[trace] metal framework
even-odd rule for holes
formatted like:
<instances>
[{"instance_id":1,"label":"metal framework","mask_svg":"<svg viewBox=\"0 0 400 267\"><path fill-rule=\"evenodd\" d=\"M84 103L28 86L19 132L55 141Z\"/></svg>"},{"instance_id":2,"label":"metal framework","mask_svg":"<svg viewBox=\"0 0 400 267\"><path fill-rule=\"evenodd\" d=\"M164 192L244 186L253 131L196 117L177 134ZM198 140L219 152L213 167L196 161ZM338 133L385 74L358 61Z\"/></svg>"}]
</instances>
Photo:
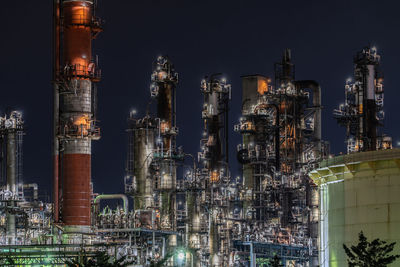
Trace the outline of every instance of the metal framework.
<instances>
[{"instance_id":1,"label":"metal framework","mask_svg":"<svg viewBox=\"0 0 400 267\"><path fill-rule=\"evenodd\" d=\"M335 109L333 113L339 125L346 127L346 134L347 152L349 153L392 148L392 141L390 137L383 135L379 132L379 127L383 126L384 114L383 108L384 102L383 77L379 67L380 61L380 56L377 52L377 48L367 46L357 53L354 59L354 80L350 78L346 81L345 90L345 102Z\"/></svg>"},{"instance_id":2,"label":"metal framework","mask_svg":"<svg viewBox=\"0 0 400 267\"><path fill-rule=\"evenodd\" d=\"M290 50L286 50L281 62L275 64L275 87L272 86L269 78L259 75L247 76L243 77L243 84L242 117L234 129L243 135L243 143L238 146L238 161L243 164L243 181L240 193L243 202L242 211L242 221L238 222L234 228L234 240L257 242L261 244L274 244L278 246L285 245L290 247L298 247L307 252L298 263L306 261L311 265L317 263L317 251L318 219L318 195L317 188L307 176L307 172L321 159L327 154L327 146L321 140L321 110L320 88L317 82L309 80L299 81L294 78L294 66L291 60Z\"/></svg>"}]
</instances>

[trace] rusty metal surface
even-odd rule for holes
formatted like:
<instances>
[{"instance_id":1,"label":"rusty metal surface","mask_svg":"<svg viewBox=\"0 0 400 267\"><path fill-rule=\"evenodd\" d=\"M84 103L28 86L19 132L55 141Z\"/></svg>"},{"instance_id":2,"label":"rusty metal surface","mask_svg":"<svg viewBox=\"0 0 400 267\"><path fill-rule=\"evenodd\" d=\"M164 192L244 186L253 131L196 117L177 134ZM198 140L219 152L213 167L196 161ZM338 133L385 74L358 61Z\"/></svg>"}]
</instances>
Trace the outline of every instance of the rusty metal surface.
<instances>
[{"instance_id":1,"label":"rusty metal surface","mask_svg":"<svg viewBox=\"0 0 400 267\"><path fill-rule=\"evenodd\" d=\"M65 225L90 225L90 201L91 161L91 155L85 154L67 154L63 156L63 192L62 215L62 219Z\"/></svg>"},{"instance_id":2,"label":"rusty metal surface","mask_svg":"<svg viewBox=\"0 0 400 267\"><path fill-rule=\"evenodd\" d=\"M68 2L64 3L63 8L64 25L63 30L63 53L64 65L72 65L77 71L77 75L84 75L87 71L91 61L92 41L93 38L91 25L92 19L92 9L91 5L84 1L77 1L75 2Z\"/></svg>"}]
</instances>

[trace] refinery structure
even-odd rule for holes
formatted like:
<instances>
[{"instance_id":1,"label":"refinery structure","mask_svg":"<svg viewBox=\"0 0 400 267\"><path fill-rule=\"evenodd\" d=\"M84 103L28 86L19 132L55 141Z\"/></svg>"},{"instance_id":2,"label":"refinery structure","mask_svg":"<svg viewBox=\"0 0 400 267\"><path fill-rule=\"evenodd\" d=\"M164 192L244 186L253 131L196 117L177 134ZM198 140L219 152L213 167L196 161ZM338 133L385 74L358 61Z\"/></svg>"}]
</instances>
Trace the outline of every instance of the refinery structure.
<instances>
[{"instance_id":1,"label":"refinery structure","mask_svg":"<svg viewBox=\"0 0 400 267\"><path fill-rule=\"evenodd\" d=\"M379 130L383 123L383 77L379 68L380 58L375 48L365 46L354 58L354 79L345 83L345 102L333 113L339 124L346 127L347 155L336 158L330 155L329 143L322 140L321 95L323 91L316 80L297 80L290 50L286 49L269 77L258 74L242 76L242 94L241 117L236 123L229 119L232 87L222 74L207 74L197 87L204 96L203 107L198 114L202 118L203 132L198 152L187 153L176 141L179 132L176 109L180 78L170 57L158 56L149 72L150 85L147 110L142 118L132 111L127 120L127 150L125 174L120 181L125 187L125 192L105 195L94 192L91 174L91 143L102 136L97 121L97 83L102 80L97 56L93 56L92 43L102 31L102 21L96 16L96 0L54 0L53 129L53 197L50 203L38 199L38 184L24 184L22 171L24 122L21 111L9 111L0 118L1 181L0 202L0 262L2 266L64 266L67 261L82 261L104 251L113 259L123 259L131 266L195 266L199 267L246 266L268 266L276 255L284 266L344 266L345 256L340 245L353 242L361 230L377 238L382 231L384 240L400 241L398 216L393 211L400 208L399 192L394 185L399 185L400 152L392 148L391 138ZM239 161L242 170L240 177L233 177L230 172L232 161ZM228 136L233 130L242 137L240 145L229 142ZM384 215L376 211L374 216L358 216L368 212L369 204L389 214ZM118 199L122 205L112 208L101 204L111 199ZM237 158L228 158L230 150L235 150ZM361 187L370 195L359 193Z\"/></svg>"}]
</instances>

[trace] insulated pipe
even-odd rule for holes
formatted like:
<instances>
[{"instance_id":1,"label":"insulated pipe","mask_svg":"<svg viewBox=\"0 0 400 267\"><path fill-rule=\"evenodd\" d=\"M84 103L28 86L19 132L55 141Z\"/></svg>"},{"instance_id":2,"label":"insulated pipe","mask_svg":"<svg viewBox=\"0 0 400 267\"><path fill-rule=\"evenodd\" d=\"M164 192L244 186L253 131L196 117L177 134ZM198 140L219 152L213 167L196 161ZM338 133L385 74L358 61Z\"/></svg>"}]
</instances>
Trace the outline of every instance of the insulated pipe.
<instances>
[{"instance_id":1,"label":"insulated pipe","mask_svg":"<svg viewBox=\"0 0 400 267\"><path fill-rule=\"evenodd\" d=\"M129 210L128 209L128 199L126 195L122 194L104 194L102 195L98 195L94 200L94 205L101 201L99 200L114 199L122 199L123 203L123 207L125 214L127 214Z\"/></svg>"},{"instance_id":2,"label":"insulated pipe","mask_svg":"<svg viewBox=\"0 0 400 267\"><path fill-rule=\"evenodd\" d=\"M321 88L317 81L311 80L301 80L299 81L295 81L295 85L297 89L304 89L308 88L312 90L313 94L313 106L316 110L315 109L314 122L314 135L317 142L317 148L320 153L321 149L321 140L322 136L321 123L321 108L322 110L321 101Z\"/></svg>"},{"instance_id":3,"label":"insulated pipe","mask_svg":"<svg viewBox=\"0 0 400 267\"><path fill-rule=\"evenodd\" d=\"M13 198L14 198L16 193L17 193L17 189L16 164L16 133L14 130L10 130L7 134L7 186L9 189L13 194Z\"/></svg>"},{"instance_id":4,"label":"insulated pipe","mask_svg":"<svg viewBox=\"0 0 400 267\"><path fill-rule=\"evenodd\" d=\"M12 199L10 205L13 209L15 206L14 198L15 200L17 192L16 169L16 133L13 129L7 132L7 159L6 157L7 163L7 185L8 189L12 192ZM15 214L7 211L7 224L6 229L7 241L9 245L13 244L15 243L16 227L16 221Z\"/></svg>"}]
</instances>

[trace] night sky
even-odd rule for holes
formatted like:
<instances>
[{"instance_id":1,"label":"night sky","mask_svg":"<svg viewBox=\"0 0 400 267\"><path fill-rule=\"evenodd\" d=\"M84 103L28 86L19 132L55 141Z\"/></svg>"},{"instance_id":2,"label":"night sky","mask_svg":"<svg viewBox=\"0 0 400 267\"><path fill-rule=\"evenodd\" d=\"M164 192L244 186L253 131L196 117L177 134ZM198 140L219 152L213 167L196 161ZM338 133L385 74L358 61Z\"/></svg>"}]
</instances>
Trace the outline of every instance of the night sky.
<instances>
[{"instance_id":1,"label":"night sky","mask_svg":"<svg viewBox=\"0 0 400 267\"><path fill-rule=\"evenodd\" d=\"M149 88L152 63L158 55L165 54L170 57L180 78L177 90L177 121L180 132L177 144L183 146L185 152L197 155L202 128L201 117L202 96L200 92L200 81L204 75L222 72L232 85L233 96L230 115L231 130L230 141L232 173L237 175L239 166L236 161L235 151L241 137L232 129L240 117L241 99L241 75L258 73L273 77L273 63L279 61L285 48L292 48L292 58L296 66L296 80L313 79L321 83L323 107L323 138L330 141L333 154L345 151L344 130L338 126L332 116L332 110L343 101L345 80L353 74L352 56L367 44L375 45L382 56L382 67L385 78L385 103L386 119L385 132L392 136L395 145L400 139L400 126L398 122L400 92L398 86L400 54L400 22L398 1L347 0L325 1L234 1L216 0L212 1L168 0L99 0L98 13L105 21L105 30L94 43L95 54L99 55L103 78L99 86L98 118L102 129L102 139L93 143L92 175L96 192L112 193L122 192L126 150L126 119L131 109L136 109L139 115L143 115L150 96ZM52 0L3 1L0 10L1 54L0 61L0 110L2 114L9 107L22 110L26 124L26 134L24 144L24 181L29 182L38 182L42 194L50 194L52 178L51 144L52 128Z\"/></svg>"}]
</instances>

